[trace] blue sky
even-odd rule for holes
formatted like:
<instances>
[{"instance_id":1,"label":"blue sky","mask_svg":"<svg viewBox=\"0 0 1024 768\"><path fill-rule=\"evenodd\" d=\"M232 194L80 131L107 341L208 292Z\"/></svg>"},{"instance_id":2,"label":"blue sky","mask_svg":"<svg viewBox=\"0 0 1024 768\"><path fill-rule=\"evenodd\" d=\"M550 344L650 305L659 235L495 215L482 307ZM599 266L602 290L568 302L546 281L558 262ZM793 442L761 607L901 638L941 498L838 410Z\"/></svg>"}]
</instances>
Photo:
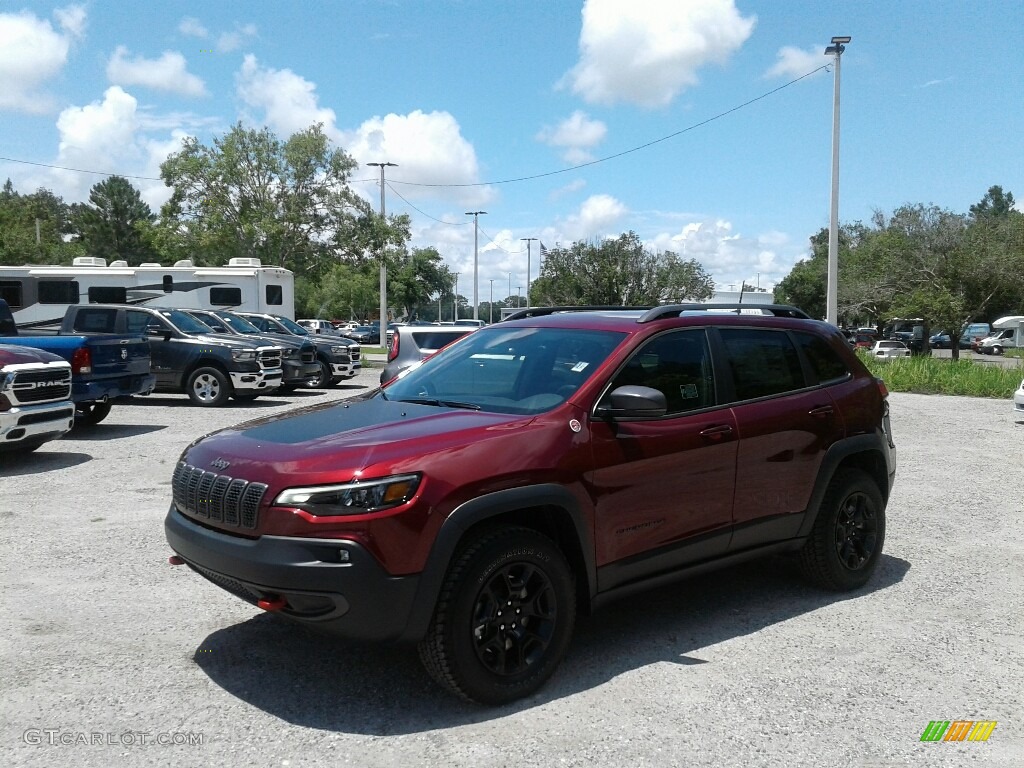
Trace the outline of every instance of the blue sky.
<instances>
[{"instance_id":1,"label":"blue sky","mask_svg":"<svg viewBox=\"0 0 1024 768\"><path fill-rule=\"evenodd\" d=\"M1024 200L1024 53L1017 37L1024 24L1024 3L1014 0L901 2L781 0L529 0L503 1L173 2L0 3L0 157L0 173L24 193L42 186L76 202L103 176L10 161L14 160L142 177L159 177L159 163L189 134L208 142L238 120L287 135L316 121L359 163L389 161L386 209L413 217L413 246L435 246L460 278L460 293L472 297L473 224L466 211L479 210L479 299L487 300L492 278L496 300L526 284L526 237L538 237L547 247L634 231L651 247L698 259L723 290L744 280L771 287L808 251L807 238L829 223L833 80L830 68L775 90L833 60L822 53L833 35L853 36L842 59L841 221L869 220L874 210L921 202L964 212L995 183ZM363 166L353 176L353 188L378 205L377 170ZM155 210L170 193L159 180L132 179ZM539 243L534 242L530 269L536 278Z\"/></svg>"}]
</instances>

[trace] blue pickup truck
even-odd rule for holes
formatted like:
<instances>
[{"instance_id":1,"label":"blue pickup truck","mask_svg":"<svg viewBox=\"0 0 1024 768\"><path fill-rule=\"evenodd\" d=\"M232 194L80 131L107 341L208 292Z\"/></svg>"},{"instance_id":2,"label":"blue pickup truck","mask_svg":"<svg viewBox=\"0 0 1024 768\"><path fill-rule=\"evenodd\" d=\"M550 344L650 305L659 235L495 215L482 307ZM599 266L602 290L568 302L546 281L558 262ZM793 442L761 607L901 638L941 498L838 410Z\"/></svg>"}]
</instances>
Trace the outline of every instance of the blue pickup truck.
<instances>
[{"instance_id":1,"label":"blue pickup truck","mask_svg":"<svg viewBox=\"0 0 1024 768\"><path fill-rule=\"evenodd\" d=\"M150 369L150 342L140 335L130 335L106 333L103 328L75 327L73 333L63 329L56 335L27 335L17 329L10 309L4 300L0 298L0 343L40 349L57 355L70 363L72 370L72 386L71 399L75 402L76 424L94 425L103 420L110 412L112 400L133 395L146 395L153 391L156 380ZM77 306L68 307L68 315L75 313Z\"/></svg>"}]
</instances>

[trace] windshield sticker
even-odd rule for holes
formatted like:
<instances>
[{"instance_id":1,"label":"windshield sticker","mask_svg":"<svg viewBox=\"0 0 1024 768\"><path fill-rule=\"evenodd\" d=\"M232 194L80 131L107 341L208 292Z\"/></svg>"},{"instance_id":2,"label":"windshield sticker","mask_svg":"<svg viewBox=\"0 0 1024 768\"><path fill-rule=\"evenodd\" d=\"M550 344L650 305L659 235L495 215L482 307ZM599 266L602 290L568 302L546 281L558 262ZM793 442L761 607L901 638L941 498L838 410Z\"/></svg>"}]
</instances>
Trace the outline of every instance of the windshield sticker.
<instances>
[{"instance_id":1,"label":"windshield sticker","mask_svg":"<svg viewBox=\"0 0 1024 768\"><path fill-rule=\"evenodd\" d=\"M696 399L699 395L696 386L693 384L688 384L680 386L680 392L683 399Z\"/></svg>"},{"instance_id":2,"label":"windshield sticker","mask_svg":"<svg viewBox=\"0 0 1024 768\"><path fill-rule=\"evenodd\" d=\"M588 367L589 363L585 361L580 361L573 366L571 370L578 373L584 371Z\"/></svg>"}]
</instances>

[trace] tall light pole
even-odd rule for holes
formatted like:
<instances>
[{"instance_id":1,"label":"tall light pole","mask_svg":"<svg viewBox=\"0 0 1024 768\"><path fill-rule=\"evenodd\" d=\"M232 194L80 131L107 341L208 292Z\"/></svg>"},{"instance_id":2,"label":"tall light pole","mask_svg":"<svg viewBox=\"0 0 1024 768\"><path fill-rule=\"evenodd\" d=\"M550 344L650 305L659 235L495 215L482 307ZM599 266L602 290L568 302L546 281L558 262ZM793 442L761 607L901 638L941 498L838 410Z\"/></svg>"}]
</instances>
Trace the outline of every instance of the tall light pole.
<instances>
[{"instance_id":1,"label":"tall light pole","mask_svg":"<svg viewBox=\"0 0 1024 768\"><path fill-rule=\"evenodd\" d=\"M459 273L455 273L455 291L453 299L453 321L458 320L458 281Z\"/></svg>"},{"instance_id":2,"label":"tall light pole","mask_svg":"<svg viewBox=\"0 0 1024 768\"><path fill-rule=\"evenodd\" d=\"M526 241L528 245L528 262L527 269L526 292L526 306L530 307L530 283L531 261L531 251L532 241L538 240L538 238L519 238L523 241Z\"/></svg>"},{"instance_id":3,"label":"tall light pole","mask_svg":"<svg viewBox=\"0 0 1024 768\"><path fill-rule=\"evenodd\" d=\"M381 246L379 279L380 285L380 312L379 343L381 347L386 347L387 317L387 308L386 269L383 242ZM397 167L397 164L389 162L382 163L369 163L365 165L380 168L380 213L382 224L386 224L385 211L385 167Z\"/></svg>"},{"instance_id":4,"label":"tall light pole","mask_svg":"<svg viewBox=\"0 0 1024 768\"><path fill-rule=\"evenodd\" d=\"M507 297L510 298L511 296L511 272L509 272L508 275L508 288Z\"/></svg>"},{"instance_id":5,"label":"tall light pole","mask_svg":"<svg viewBox=\"0 0 1024 768\"><path fill-rule=\"evenodd\" d=\"M488 323L493 325L493 288L494 278L489 279L490 285L489 312L489 318Z\"/></svg>"},{"instance_id":6,"label":"tall light pole","mask_svg":"<svg viewBox=\"0 0 1024 768\"><path fill-rule=\"evenodd\" d=\"M833 112L831 198L826 304L826 321L834 325L838 325L838 220L839 194L839 151L840 129L840 69L841 55L852 38L848 36L835 36L830 39L832 44L825 49L825 55L835 55L834 72L834 89Z\"/></svg>"},{"instance_id":7,"label":"tall light pole","mask_svg":"<svg viewBox=\"0 0 1024 768\"><path fill-rule=\"evenodd\" d=\"M465 214L474 216L474 262L473 285L473 319L478 321L478 306L479 302L478 291L478 215L487 215L487 211L472 211Z\"/></svg>"},{"instance_id":8,"label":"tall light pole","mask_svg":"<svg viewBox=\"0 0 1024 768\"><path fill-rule=\"evenodd\" d=\"M521 308L522 304L521 303L521 292L522 286L517 286L517 308Z\"/></svg>"}]
</instances>

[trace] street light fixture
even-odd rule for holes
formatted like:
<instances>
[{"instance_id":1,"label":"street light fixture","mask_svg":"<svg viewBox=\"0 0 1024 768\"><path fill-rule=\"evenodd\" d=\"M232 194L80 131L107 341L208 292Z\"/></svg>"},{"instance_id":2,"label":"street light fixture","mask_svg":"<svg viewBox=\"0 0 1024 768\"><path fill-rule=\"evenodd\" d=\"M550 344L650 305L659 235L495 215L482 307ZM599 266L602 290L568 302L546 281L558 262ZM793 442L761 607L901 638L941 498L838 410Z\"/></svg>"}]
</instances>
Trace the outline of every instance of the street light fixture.
<instances>
[{"instance_id":1,"label":"street light fixture","mask_svg":"<svg viewBox=\"0 0 1024 768\"><path fill-rule=\"evenodd\" d=\"M478 215L487 215L487 211L472 211L465 214L474 216L474 263L473 286L473 301L474 305L473 312L473 319L478 321L478 306L479 302L478 291Z\"/></svg>"},{"instance_id":2,"label":"street light fixture","mask_svg":"<svg viewBox=\"0 0 1024 768\"><path fill-rule=\"evenodd\" d=\"M386 266L384 256L384 248L381 244L379 277L380 287L380 312L379 343L381 347L386 347L387 315ZM380 213L382 224L386 224L385 211L385 167L397 167L397 164L389 162L377 163L369 163L365 165L380 168Z\"/></svg>"},{"instance_id":3,"label":"street light fixture","mask_svg":"<svg viewBox=\"0 0 1024 768\"><path fill-rule=\"evenodd\" d=\"M840 69L841 55L852 38L848 36L834 36L831 40L832 45L825 49L825 55L835 56L832 145L832 170L827 284L826 299L826 321L834 325L838 325L838 231L839 163L840 93Z\"/></svg>"},{"instance_id":4,"label":"street light fixture","mask_svg":"<svg viewBox=\"0 0 1024 768\"><path fill-rule=\"evenodd\" d=\"M528 262L527 269L526 292L526 306L530 307L530 283L531 261L531 251L532 241L538 240L538 238L527 237L529 238L519 238L523 241L526 241L528 245Z\"/></svg>"}]
</instances>

